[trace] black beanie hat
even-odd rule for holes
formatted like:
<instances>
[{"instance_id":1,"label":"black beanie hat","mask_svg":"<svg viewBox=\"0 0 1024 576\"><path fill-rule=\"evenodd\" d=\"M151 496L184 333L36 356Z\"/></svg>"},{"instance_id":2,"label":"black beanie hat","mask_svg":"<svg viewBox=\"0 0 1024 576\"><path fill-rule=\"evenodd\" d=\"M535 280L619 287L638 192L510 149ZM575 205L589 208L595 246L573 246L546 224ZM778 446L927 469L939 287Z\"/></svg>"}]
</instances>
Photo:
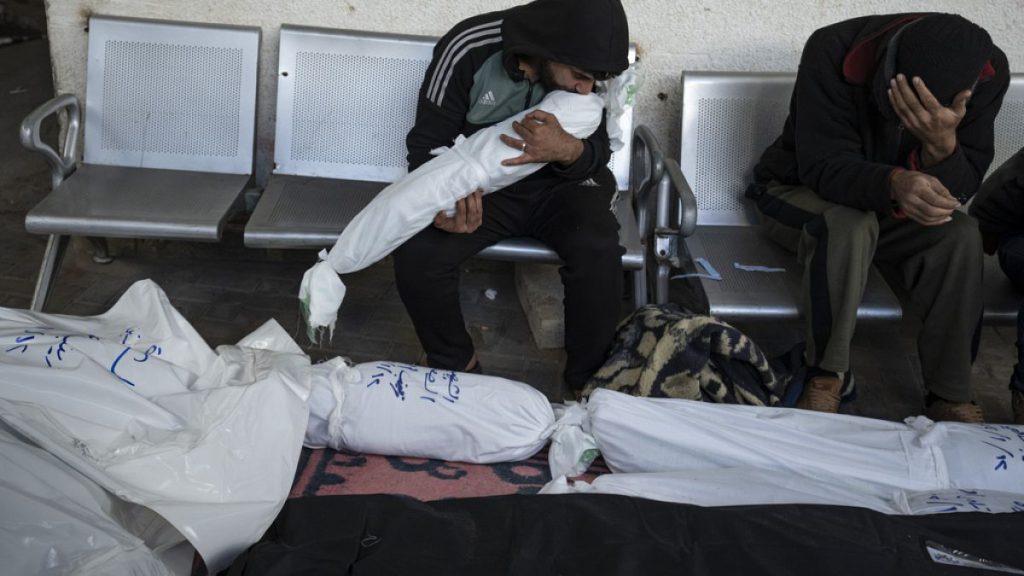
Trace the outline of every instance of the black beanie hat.
<instances>
[{"instance_id":1,"label":"black beanie hat","mask_svg":"<svg viewBox=\"0 0 1024 576\"><path fill-rule=\"evenodd\" d=\"M910 80L915 76L919 76L939 102L945 106L950 106L955 95L974 86L985 64L991 56L993 45L990 35L984 29L960 16L951 14L932 14L909 24L898 33L893 74L902 73Z\"/></svg>"}]
</instances>

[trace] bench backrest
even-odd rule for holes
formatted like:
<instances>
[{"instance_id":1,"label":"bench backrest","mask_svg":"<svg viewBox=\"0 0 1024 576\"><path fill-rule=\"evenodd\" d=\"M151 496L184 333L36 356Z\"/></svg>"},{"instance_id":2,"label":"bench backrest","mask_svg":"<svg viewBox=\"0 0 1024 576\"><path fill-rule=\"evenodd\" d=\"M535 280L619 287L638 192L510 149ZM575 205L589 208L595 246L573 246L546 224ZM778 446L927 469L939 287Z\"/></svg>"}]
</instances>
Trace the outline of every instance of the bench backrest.
<instances>
[{"instance_id":1,"label":"bench backrest","mask_svg":"<svg viewBox=\"0 0 1024 576\"><path fill-rule=\"evenodd\" d=\"M989 170L990 173L1001 165L1013 155L1024 147L1024 74L1012 74L1010 85L995 123L995 151L994 158Z\"/></svg>"},{"instance_id":2,"label":"bench backrest","mask_svg":"<svg viewBox=\"0 0 1024 576\"><path fill-rule=\"evenodd\" d=\"M780 134L789 110L789 102L795 78L794 74L750 73L684 72L682 76L682 127L680 166L698 201L698 225L754 225L757 221L752 212L753 206L742 197L746 188L753 179L753 168L768 145ZM1024 74L1014 74L995 125L995 155L990 171L998 166L1024 146Z\"/></svg>"},{"instance_id":3,"label":"bench backrest","mask_svg":"<svg viewBox=\"0 0 1024 576\"><path fill-rule=\"evenodd\" d=\"M682 115L680 167L691 187L698 203L698 225L754 225L757 221L750 204L744 201L744 192L753 178L753 168L767 146L780 134L788 112L789 102L795 78L795 74L764 73L684 72L682 76Z\"/></svg>"},{"instance_id":4,"label":"bench backrest","mask_svg":"<svg viewBox=\"0 0 1024 576\"><path fill-rule=\"evenodd\" d=\"M252 173L257 71L260 29L92 16L89 31L84 161L93 164L244 174Z\"/></svg>"},{"instance_id":5,"label":"bench backrest","mask_svg":"<svg viewBox=\"0 0 1024 576\"><path fill-rule=\"evenodd\" d=\"M418 94L437 39L429 37L284 25L280 36L274 173L390 183L407 173L405 136L414 124ZM614 154L610 165L622 189L628 184L629 143ZM625 135L632 133L632 111L632 107L622 120ZM630 61L634 60L635 50L631 46Z\"/></svg>"}]
</instances>

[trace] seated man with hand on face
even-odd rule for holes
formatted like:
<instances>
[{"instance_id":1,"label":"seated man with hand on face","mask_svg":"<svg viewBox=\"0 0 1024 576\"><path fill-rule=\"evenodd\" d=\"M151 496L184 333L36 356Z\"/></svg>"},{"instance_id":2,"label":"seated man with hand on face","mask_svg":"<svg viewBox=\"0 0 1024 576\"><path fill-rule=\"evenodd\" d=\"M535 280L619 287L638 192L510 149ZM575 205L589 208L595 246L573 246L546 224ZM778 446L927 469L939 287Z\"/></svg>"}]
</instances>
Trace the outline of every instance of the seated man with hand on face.
<instances>
[{"instance_id":1,"label":"seated man with hand on face","mask_svg":"<svg viewBox=\"0 0 1024 576\"><path fill-rule=\"evenodd\" d=\"M975 194L993 157L993 123L1009 83L1008 60L984 29L955 14L903 14L860 17L814 31L805 45L783 134L765 151L755 170L756 182L747 193L756 201L765 231L777 241L797 252L805 269L803 313L806 322L808 375L798 408L837 412L844 378L850 369L849 349L869 269L873 261L897 278L910 297L905 310L923 320L917 346L927 393L924 413L934 420L983 422L982 410L971 401L970 382L973 337L982 317L982 248L976 222L957 209Z\"/></svg>"}]
</instances>

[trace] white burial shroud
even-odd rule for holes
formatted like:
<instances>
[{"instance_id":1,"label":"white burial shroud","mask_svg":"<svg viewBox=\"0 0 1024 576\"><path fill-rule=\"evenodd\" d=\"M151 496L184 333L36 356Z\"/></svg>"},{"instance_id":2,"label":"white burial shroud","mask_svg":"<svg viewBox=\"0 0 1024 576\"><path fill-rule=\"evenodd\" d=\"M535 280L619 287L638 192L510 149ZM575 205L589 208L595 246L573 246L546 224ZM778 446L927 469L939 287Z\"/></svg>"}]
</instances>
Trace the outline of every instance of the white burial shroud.
<instances>
[{"instance_id":1,"label":"white burial shroud","mask_svg":"<svg viewBox=\"0 0 1024 576\"><path fill-rule=\"evenodd\" d=\"M453 207L457 201L480 189L485 194L507 187L542 168L543 162L504 167L500 161L519 156L521 152L502 143L499 134L519 138L512 128L513 122L522 120L530 112L540 110L553 114L565 131L577 138L589 137L598 127L603 117L603 99L594 94L583 95L562 91L550 93L536 106L480 131L467 138L459 137L454 146L382 190L345 228L329 252L321 251L320 261L304 274L300 288L300 296L311 337L319 329L327 327L332 333L338 310L345 296L345 287L337 275L358 271L382 259L407 240L430 224L437 213Z\"/></svg>"},{"instance_id":2,"label":"white burial shroud","mask_svg":"<svg viewBox=\"0 0 1024 576\"><path fill-rule=\"evenodd\" d=\"M212 573L225 568L233 558L259 539L280 511L291 487L308 416L306 402L310 387L310 360L273 319L234 345L211 349L154 282L145 279L132 285L110 310L98 316L79 317L0 308L0 422L55 458L33 456L40 450L17 449L9 434L0 438L4 453L0 461L1 528L8 542L0 546L0 558L11 561L11 555L24 564L4 562L3 573L23 573L17 565L47 566L47 573L143 573L161 551L189 540ZM15 504L12 493L46 474L54 491L48 506L35 506L26 494ZM14 525L11 518L32 518L34 514L38 523ZM78 523L46 523L71 515Z\"/></svg>"},{"instance_id":3,"label":"white burial shroud","mask_svg":"<svg viewBox=\"0 0 1024 576\"><path fill-rule=\"evenodd\" d=\"M640 398L605 389L597 389L586 404L587 418L581 419L575 431L566 426L552 437L552 474L563 474L582 458L582 449L565 450L563 444L583 446L571 436L589 436L613 474L596 479L591 485L579 484L571 489L565 480L556 478L544 492L589 491L644 495L651 498L710 506L749 504L806 503L855 505L891 513L925 513L959 510L986 511L1024 511L1024 427L1005 424L971 424L933 421L921 416L908 418L904 423L794 409L717 404L678 399Z\"/></svg>"}]
</instances>

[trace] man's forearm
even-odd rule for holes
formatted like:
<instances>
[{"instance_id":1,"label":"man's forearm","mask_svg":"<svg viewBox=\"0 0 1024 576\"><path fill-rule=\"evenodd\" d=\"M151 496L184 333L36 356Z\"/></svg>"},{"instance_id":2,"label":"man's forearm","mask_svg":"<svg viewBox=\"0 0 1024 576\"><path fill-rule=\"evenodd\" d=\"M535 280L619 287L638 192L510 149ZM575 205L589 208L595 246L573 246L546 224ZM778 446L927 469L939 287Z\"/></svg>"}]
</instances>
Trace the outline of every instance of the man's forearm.
<instances>
[{"instance_id":1,"label":"man's forearm","mask_svg":"<svg viewBox=\"0 0 1024 576\"><path fill-rule=\"evenodd\" d=\"M582 140L574 138L566 147L566 153L563 159L561 159L557 162L563 167L567 167L575 163L583 154L585 146Z\"/></svg>"},{"instance_id":2,"label":"man's forearm","mask_svg":"<svg viewBox=\"0 0 1024 576\"><path fill-rule=\"evenodd\" d=\"M947 159L955 152L957 143L956 134L954 133L935 142L923 142L920 151L921 168L927 168L935 165Z\"/></svg>"}]
</instances>

